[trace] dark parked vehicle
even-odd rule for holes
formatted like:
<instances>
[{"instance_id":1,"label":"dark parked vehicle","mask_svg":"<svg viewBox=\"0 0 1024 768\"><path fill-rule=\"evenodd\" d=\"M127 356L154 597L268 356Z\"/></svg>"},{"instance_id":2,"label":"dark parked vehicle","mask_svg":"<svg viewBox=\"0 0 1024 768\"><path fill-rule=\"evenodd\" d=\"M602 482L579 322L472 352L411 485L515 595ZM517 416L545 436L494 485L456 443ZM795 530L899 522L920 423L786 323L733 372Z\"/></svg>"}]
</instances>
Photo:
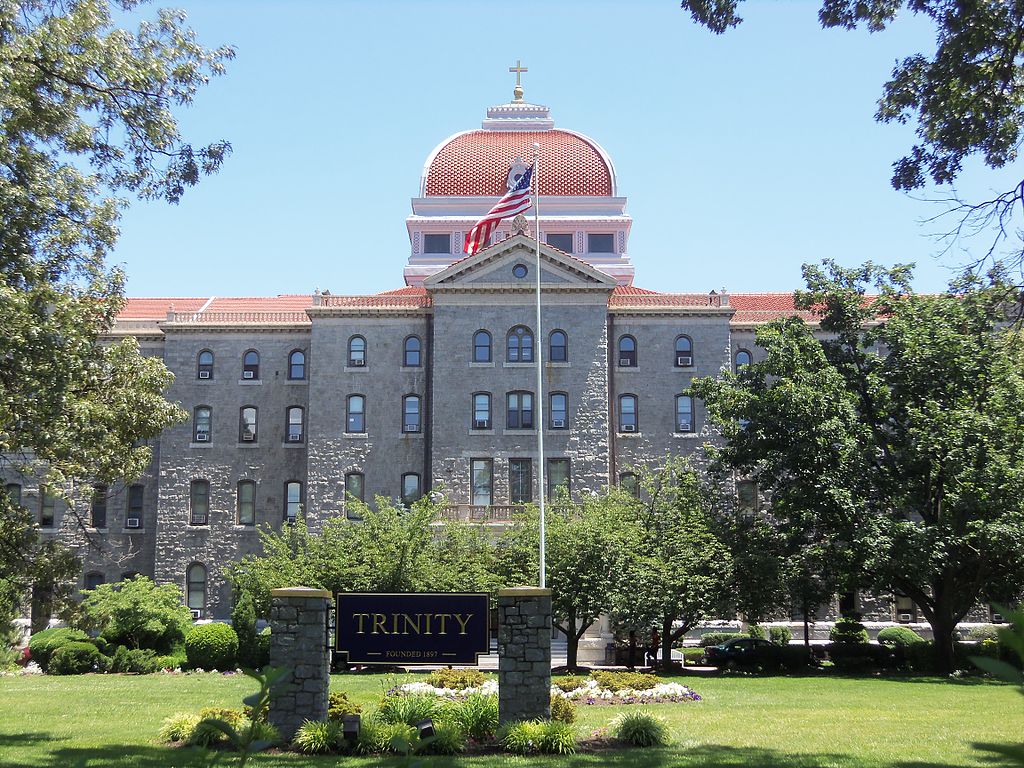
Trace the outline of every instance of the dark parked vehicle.
<instances>
[{"instance_id":1,"label":"dark parked vehicle","mask_svg":"<svg viewBox=\"0 0 1024 768\"><path fill-rule=\"evenodd\" d=\"M748 637L734 638L715 646L710 646L705 649L705 662L708 666L727 667L758 666L772 666L778 664L778 646L766 640Z\"/></svg>"}]
</instances>

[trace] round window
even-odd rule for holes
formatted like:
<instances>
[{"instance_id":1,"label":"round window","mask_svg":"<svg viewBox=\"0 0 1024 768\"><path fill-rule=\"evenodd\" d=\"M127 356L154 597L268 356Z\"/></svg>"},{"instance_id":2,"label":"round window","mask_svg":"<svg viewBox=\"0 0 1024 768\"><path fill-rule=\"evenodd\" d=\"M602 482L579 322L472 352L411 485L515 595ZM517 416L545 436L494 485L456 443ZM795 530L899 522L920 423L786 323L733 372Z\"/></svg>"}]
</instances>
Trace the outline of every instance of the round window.
<instances>
[{"instance_id":1,"label":"round window","mask_svg":"<svg viewBox=\"0 0 1024 768\"><path fill-rule=\"evenodd\" d=\"M526 277L528 273L528 269L525 265L520 263L515 265L512 270L513 274L516 278L522 278Z\"/></svg>"}]
</instances>

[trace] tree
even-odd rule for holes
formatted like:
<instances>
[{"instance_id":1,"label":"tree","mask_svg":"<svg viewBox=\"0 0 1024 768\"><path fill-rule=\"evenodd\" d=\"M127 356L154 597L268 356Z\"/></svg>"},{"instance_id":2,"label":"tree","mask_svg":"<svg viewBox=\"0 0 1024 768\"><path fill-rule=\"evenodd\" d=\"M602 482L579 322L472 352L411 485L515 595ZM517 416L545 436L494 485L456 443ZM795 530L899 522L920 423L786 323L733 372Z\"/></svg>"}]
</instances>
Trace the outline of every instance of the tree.
<instances>
[{"instance_id":1,"label":"tree","mask_svg":"<svg viewBox=\"0 0 1024 768\"><path fill-rule=\"evenodd\" d=\"M152 455L144 441L185 416L161 396L172 378L159 360L141 356L134 340L100 344L101 335L110 330L123 301L123 274L104 263L117 238L116 221L129 193L176 202L204 174L216 171L230 148L224 141L196 149L182 138L172 111L189 104L199 88L234 55L230 49L207 50L197 44L178 13L160 10L157 21L141 23L136 33L115 27L107 0L0 0L0 331L0 468L38 477L54 493L75 504L75 485L135 478L148 464ZM40 546L28 512L0 493L0 567L7 594L20 595L38 577ZM45 574L53 581L67 572L59 563ZM121 0L115 4L127 12L137 5L136 0Z\"/></svg>"},{"instance_id":2,"label":"tree","mask_svg":"<svg viewBox=\"0 0 1024 768\"><path fill-rule=\"evenodd\" d=\"M930 18L936 30L936 48L933 55L913 53L897 63L879 101L875 120L882 122L916 123L917 142L904 157L893 163L892 187L906 191L920 189L929 184L950 185L957 179L967 158L978 155L989 168L1002 169L1016 160L1024 126L1024 0L977 0L973 2L949 2L945 0L823 0L818 16L823 27L854 29L863 24L871 33L882 30L904 10ZM954 237L994 225L995 238L984 259L992 256L1000 242L1011 235L1018 202L1024 205L1024 180L989 200L965 202L954 193L948 199L959 221L947 235ZM739 0L683 0L682 6L699 23L720 34L743 21L738 14ZM1024 257L1020 244L1014 247L1013 263L1020 265Z\"/></svg>"},{"instance_id":3,"label":"tree","mask_svg":"<svg viewBox=\"0 0 1024 768\"><path fill-rule=\"evenodd\" d=\"M173 584L155 585L153 581L145 577L137 577L114 584L102 584L92 590L86 590L74 624L83 630L97 630L109 643L126 646L131 649L148 648L164 654L171 652L174 646L184 641L186 632L192 627L191 613L183 604L181 590Z\"/></svg>"},{"instance_id":4,"label":"tree","mask_svg":"<svg viewBox=\"0 0 1024 768\"><path fill-rule=\"evenodd\" d=\"M954 628L976 602L1017 598L1024 584L1024 420L1019 409L1024 395L1024 336L1006 323L1005 285L965 282L946 295L918 296L910 288L907 268L884 269L870 264L849 271L827 262L824 267L804 266L808 291L797 292L797 307L817 313L822 339L800 318L781 319L758 330L757 340L767 357L721 379L699 379L691 386L729 440L716 455L722 466L755 479L771 502L771 516L789 539L810 539L812 531L827 532L846 561L856 565L860 584L878 591L908 595L917 603L933 630L942 670L952 670ZM867 297L869 286L879 294Z\"/></svg>"},{"instance_id":5,"label":"tree","mask_svg":"<svg viewBox=\"0 0 1024 768\"><path fill-rule=\"evenodd\" d=\"M654 468L641 468L638 474L640 498L628 497L629 547L622 552L622 568L617 583L614 616L619 623L634 627L656 627L660 630L662 665L670 665L672 644L700 622L719 613L727 603L731 591L732 565L730 553L720 537L721 524L712 511L709 493L700 475L679 457L667 457L662 464Z\"/></svg>"}]
</instances>

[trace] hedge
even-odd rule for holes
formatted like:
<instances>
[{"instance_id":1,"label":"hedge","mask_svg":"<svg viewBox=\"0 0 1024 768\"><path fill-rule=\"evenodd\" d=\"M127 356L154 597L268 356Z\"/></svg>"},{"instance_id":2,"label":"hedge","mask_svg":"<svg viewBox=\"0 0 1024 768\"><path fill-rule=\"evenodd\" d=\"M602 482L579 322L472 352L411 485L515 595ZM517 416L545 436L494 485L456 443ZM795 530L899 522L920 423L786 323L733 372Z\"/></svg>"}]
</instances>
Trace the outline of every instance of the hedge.
<instances>
[{"instance_id":1,"label":"hedge","mask_svg":"<svg viewBox=\"0 0 1024 768\"><path fill-rule=\"evenodd\" d=\"M228 624L212 623L194 627L188 634L185 641L185 648L189 666L193 668L225 671L235 669L239 643L237 634Z\"/></svg>"}]
</instances>

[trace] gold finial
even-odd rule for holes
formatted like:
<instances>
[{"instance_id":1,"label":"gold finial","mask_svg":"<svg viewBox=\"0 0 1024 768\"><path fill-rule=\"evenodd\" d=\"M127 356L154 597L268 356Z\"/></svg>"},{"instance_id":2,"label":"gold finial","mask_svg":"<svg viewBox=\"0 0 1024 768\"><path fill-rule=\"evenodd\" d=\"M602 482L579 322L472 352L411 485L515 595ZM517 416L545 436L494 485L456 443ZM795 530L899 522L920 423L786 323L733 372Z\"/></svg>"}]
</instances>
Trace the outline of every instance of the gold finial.
<instances>
[{"instance_id":1,"label":"gold finial","mask_svg":"<svg viewBox=\"0 0 1024 768\"><path fill-rule=\"evenodd\" d=\"M510 67L508 72L516 74L516 85L514 89L514 103L522 103L524 91L521 85L521 73L528 71L528 68L521 67L521 61L517 59L516 67Z\"/></svg>"}]
</instances>

